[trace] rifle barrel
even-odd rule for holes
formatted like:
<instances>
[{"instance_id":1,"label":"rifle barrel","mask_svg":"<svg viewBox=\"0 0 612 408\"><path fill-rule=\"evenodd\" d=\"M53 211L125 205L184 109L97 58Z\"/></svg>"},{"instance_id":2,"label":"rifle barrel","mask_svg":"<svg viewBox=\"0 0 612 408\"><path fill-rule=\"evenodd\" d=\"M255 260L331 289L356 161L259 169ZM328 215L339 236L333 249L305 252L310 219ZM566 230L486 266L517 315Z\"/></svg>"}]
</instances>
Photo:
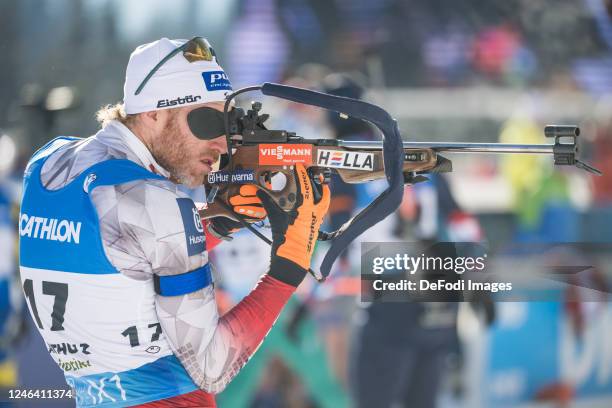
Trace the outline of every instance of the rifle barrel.
<instances>
[{"instance_id":1,"label":"rifle barrel","mask_svg":"<svg viewBox=\"0 0 612 408\"><path fill-rule=\"evenodd\" d=\"M465 153L477 152L480 153L517 153L540 154L553 154L554 144L514 144L492 143L478 143L428 142L403 142L403 148L428 149L432 149L440 152L444 151L448 152ZM361 149L382 149L382 141L347 141L339 140L338 145L343 147Z\"/></svg>"}]
</instances>

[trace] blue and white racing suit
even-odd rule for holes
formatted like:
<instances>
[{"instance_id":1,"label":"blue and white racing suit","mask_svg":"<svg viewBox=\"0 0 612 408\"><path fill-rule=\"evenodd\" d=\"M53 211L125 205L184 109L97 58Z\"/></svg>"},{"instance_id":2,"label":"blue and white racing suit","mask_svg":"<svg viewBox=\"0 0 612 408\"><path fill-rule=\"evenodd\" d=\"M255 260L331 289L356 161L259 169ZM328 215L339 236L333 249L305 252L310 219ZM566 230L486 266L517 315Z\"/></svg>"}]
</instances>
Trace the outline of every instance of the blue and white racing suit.
<instances>
[{"instance_id":1,"label":"blue and white racing suit","mask_svg":"<svg viewBox=\"0 0 612 408\"><path fill-rule=\"evenodd\" d=\"M54 360L64 371L67 382L76 390L77 406L128 406L195 394L209 406L214 406L213 394L220 392L237 374L256 350L300 281L291 267L272 268L246 297L222 317L218 316L202 223L192 200L169 180L169 173L157 163L141 140L121 123L113 121L93 136L85 139L57 138L35 153L26 169L21 212L19 220L21 278L30 313Z\"/></svg>"}]
</instances>

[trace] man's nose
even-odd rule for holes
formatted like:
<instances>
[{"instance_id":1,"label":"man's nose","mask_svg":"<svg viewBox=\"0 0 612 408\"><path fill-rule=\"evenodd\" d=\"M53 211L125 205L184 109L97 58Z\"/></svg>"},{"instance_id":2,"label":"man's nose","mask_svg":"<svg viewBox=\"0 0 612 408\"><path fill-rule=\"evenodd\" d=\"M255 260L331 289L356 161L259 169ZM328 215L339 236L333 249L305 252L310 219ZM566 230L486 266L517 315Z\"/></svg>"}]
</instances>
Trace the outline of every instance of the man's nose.
<instances>
[{"instance_id":1,"label":"man's nose","mask_svg":"<svg viewBox=\"0 0 612 408\"><path fill-rule=\"evenodd\" d=\"M227 153L227 140L225 136L225 134L214 139L210 139L210 147L216 150L220 153L218 154L223 154Z\"/></svg>"}]
</instances>

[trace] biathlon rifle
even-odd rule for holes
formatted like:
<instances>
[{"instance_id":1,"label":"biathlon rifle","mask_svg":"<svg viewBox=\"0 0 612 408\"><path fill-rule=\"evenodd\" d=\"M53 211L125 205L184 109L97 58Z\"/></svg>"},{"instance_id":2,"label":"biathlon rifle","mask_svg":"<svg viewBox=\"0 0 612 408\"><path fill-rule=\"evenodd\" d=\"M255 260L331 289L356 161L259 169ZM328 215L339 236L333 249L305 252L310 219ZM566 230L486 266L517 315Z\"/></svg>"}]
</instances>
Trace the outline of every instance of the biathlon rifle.
<instances>
[{"instance_id":1,"label":"biathlon rifle","mask_svg":"<svg viewBox=\"0 0 612 408\"><path fill-rule=\"evenodd\" d=\"M298 182L294 177L293 164L302 163L308 168L316 192L320 193L320 185L329 181L330 173L337 173L345 183L360 183L385 178L389 186L364 209L336 231L319 233L318 240L331 240L331 244L320 266L320 271L312 274L320 281L327 277L335 260L359 235L394 212L402 202L404 184L413 184L427 180L426 174L452 172L452 162L439 153L507 153L552 155L555 165L574 166L600 176L600 171L577 159L577 139L581 131L575 126L546 126L543 133L555 141L551 144L451 143L410 142L402 140L396 121L381 107L359 100L279 84L265 83L261 85L240 89L227 97L224 110L224 118L228 149L227 157L222 162L220 171L208 174L208 206L200 212L203 218L223 216L238 221L269 244L270 240L258 231L241 215L234 212L228 201L245 182L253 183L270 195L282 209L289 211L295 202ZM290 131L266 129L264 123L270 115L260 113L262 105L255 101L245 115L243 108L230 109L231 101L240 94L257 90L266 95L334 111L344 118L351 117L371 123L382 133L382 141L346 141L334 139L306 139ZM270 185L271 176L283 173L286 181L282 188L275 190Z\"/></svg>"}]
</instances>

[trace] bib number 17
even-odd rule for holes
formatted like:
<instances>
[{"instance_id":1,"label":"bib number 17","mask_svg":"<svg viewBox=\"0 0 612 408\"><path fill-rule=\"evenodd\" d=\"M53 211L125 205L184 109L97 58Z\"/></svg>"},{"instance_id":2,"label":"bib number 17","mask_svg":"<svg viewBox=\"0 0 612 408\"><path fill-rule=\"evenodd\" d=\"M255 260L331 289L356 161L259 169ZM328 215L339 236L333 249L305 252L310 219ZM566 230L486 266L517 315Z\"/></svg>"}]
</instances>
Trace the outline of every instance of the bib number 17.
<instances>
[{"instance_id":1,"label":"bib number 17","mask_svg":"<svg viewBox=\"0 0 612 408\"><path fill-rule=\"evenodd\" d=\"M43 295L55 296L51 315L52 318L51 331L60 331L64 330L63 324L68 296L68 284L48 281L42 281L42 291ZM34 291L34 285L32 279L26 279L23 283L23 289L36 323L39 329L44 329L43 325L38 312Z\"/></svg>"}]
</instances>

